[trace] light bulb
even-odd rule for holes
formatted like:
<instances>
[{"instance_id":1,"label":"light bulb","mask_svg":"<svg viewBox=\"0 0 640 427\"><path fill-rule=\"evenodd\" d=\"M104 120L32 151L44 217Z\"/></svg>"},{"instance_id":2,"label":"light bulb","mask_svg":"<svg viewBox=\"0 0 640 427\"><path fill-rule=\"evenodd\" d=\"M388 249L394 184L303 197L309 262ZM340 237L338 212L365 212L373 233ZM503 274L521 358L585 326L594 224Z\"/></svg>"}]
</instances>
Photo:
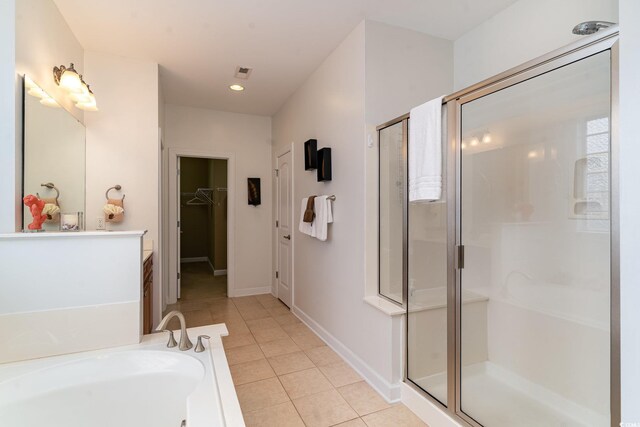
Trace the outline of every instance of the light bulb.
<instances>
[{"instance_id":1,"label":"light bulb","mask_svg":"<svg viewBox=\"0 0 640 427\"><path fill-rule=\"evenodd\" d=\"M236 84L232 84L234 85L230 85L229 88L234 91L243 91L245 89L242 85Z\"/></svg>"},{"instance_id":2,"label":"light bulb","mask_svg":"<svg viewBox=\"0 0 640 427\"><path fill-rule=\"evenodd\" d=\"M44 98L48 96L41 88L37 87L32 87L34 88L29 89L27 93L30 95L40 99Z\"/></svg>"},{"instance_id":3,"label":"light bulb","mask_svg":"<svg viewBox=\"0 0 640 427\"><path fill-rule=\"evenodd\" d=\"M25 86L29 89L35 88L38 87L36 83L27 76L25 74L24 80L25 78Z\"/></svg>"},{"instance_id":4,"label":"light bulb","mask_svg":"<svg viewBox=\"0 0 640 427\"><path fill-rule=\"evenodd\" d=\"M477 137L473 137L470 142L470 145L473 146L477 146L479 143L479 141Z\"/></svg>"},{"instance_id":5,"label":"light bulb","mask_svg":"<svg viewBox=\"0 0 640 427\"><path fill-rule=\"evenodd\" d=\"M77 102L76 107L82 110L87 111L98 111L97 105L96 103L96 99L93 93L90 92L88 96L89 96L89 101L85 102Z\"/></svg>"},{"instance_id":6,"label":"light bulb","mask_svg":"<svg viewBox=\"0 0 640 427\"><path fill-rule=\"evenodd\" d=\"M89 111L93 112L98 111L96 104L92 103L79 103L75 105L77 106L76 107L84 111Z\"/></svg>"},{"instance_id":7,"label":"light bulb","mask_svg":"<svg viewBox=\"0 0 640 427\"><path fill-rule=\"evenodd\" d=\"M86 103L91 102L91 99L90 92L86 84L83 83L81 92L76 92L71 94L70 97L74 102L79 103Z\"/></svg>"},{"instance_id":8,"label":"light bulb","mask_svg":"<svg viewBox=\"0 0 640 427\"><path fill-rule=\"evenodd\" d=\"M492 138L490 133L488 132L484 134L483 134L482 138L482 142L486 144L492 142Z\"/></svg>"},{"instance_id":9,"label":"light bulb","mask_svg":"<svg viewBox=\"0 0 640 427\"><path fill-rule=\"evenodd\" d=\"M82 92L83 86L82 82L79 75L73 67L71 63L70 67L65 69L60 77L60 81L59 85L64 89L70 92Z\"/></svg>"},{"instance_id":10,"label":"light bulb","mask_svg":"<svg viewBox=\"0 0 640 427\"><path fill-rule=\"evenodd\" d=\"M80 93L74 93L70 95L70 97L74 102L79 103L87 103L91 101L91 99L88 94Z\"/></svg>"},{"instance_id":11,"label":"light bulb","mask_svg":"<svg viewBox=\"0 0 640 427\"><path fill-rule=\"evenodd\" d=\"M55 108L59 108L59 104L52 98L49 96L44 96L40 101L41 104L46 106Z\"/></svg>"}]
</instances>

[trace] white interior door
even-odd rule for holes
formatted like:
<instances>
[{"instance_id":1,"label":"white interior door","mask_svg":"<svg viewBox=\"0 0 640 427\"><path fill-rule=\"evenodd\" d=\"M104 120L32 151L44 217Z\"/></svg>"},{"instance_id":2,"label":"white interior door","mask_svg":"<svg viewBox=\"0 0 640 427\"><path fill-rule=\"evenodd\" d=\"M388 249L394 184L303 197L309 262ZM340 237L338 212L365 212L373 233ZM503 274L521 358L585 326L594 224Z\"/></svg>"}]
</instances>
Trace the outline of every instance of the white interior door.
<instances>
[{"instance_id":1,"label":"white interior door","mask_svg":"<svg viewBox=\"0 0 640 427\"><path fill-rule=\"evenodd\" d=\"M277 295L280 300L289 307L291 307L292 301L292 244L291 240L292 230L292 184L291 151L288 152L278 157L277 168L278 168L277 189L277 210L278 250L277 290Z\"/></svg>"},{"instance_id":2,"label":"white interior door","mask_svg":"<svg viewBox=\"0 0 640 427\"><path fill-rule=\"evenodd\" d=\"M176 229L177 255L176 259L177 267L177 283L176 281L177 292L176 294L178 299L180 298L181 292L181 244L181 200L180 194L181 182L180 170L181 158L177 156L177 185L176 189L177 197L176 196L177 204L177 218Z\"/></svg>"}]
</instances>

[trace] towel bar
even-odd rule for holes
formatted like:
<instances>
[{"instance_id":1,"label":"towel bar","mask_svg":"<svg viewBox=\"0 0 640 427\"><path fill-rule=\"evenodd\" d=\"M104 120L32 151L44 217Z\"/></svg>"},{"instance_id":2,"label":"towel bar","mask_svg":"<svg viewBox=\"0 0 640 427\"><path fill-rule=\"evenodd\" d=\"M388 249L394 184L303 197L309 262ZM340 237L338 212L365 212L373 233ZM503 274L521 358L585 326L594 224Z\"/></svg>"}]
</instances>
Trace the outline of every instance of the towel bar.
<instances>
[{"instance_id":1,"label":"towel bar","mask_svg":"<svg viewBox=\"0 0 640 427\"><path fill-rule=\"evenodd\" d=\"M106 190L105 196L108 201L109 199L109 193L111 190L115 190L120 191L122 187L120 185L116 185L112 187L111 187ZM122 200L124 200L125 196L124 194L122 197Z\"/></svg>"}]
</instances>

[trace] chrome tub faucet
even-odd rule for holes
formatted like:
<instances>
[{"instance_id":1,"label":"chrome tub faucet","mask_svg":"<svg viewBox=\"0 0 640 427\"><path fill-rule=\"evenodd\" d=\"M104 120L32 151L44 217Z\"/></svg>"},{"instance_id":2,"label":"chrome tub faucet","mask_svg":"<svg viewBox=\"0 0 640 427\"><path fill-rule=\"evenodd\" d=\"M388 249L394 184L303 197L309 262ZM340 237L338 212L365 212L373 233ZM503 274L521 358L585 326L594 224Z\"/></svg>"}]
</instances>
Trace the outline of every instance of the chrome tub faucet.
<instances>
[{"instance_id":1,"label":"chrome tub faucet","mask_svg":"<svg viewBox=\"0 0 640 427\"><path fill-rule=\"evenodd\" d=\"M170 332L169 343L168 341L167 347L173 347L176 345L175 340L173 337L173 331L166 329L166 327L170 320L174 317L178 317L180 323L181 333L179 342L178 347L181 351L185 351L191 349L193 345L188 336L186 328L186 322L183 314L180 311L174 310L165 315L158 326L154 331L166 331Z\"/></svg>"}]
</instances>

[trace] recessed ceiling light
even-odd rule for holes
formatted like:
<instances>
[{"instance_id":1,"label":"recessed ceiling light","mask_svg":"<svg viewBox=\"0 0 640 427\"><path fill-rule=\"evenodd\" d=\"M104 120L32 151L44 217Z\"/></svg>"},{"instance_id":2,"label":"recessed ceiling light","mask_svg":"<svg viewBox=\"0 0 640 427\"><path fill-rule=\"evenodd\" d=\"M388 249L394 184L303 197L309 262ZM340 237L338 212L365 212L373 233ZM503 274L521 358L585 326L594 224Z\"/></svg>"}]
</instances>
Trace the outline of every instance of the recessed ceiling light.
<instances>
[{"instance_id":1,"label":"recessed ceiling light","mask_svg":"<svg viewBox=\"0 0 640 427\"><path fill-rule=\"evenodd\" d=\"M230 85L229 88L234 91L243 91L245 89L242 85L236 84L232 84L234 85Z\"/></svg>"}]
</instances>

